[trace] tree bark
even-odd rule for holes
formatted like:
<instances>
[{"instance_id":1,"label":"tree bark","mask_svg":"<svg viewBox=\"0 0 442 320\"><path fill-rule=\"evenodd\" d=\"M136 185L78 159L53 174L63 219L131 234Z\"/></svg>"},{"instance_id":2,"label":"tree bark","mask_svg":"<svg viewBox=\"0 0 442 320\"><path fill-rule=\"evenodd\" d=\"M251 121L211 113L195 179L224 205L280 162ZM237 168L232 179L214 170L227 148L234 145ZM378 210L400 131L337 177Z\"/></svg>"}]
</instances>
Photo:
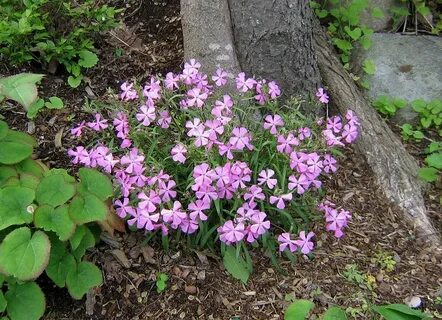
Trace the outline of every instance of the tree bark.
<instances>
[{"instance_id":1,"label":"tree bark","mask_svg":"<svg viewBox=\"0 0 442 320\"><path fill-rule=\"evenodd\" d=\"M423 184L417 177L418 165L414 158L408 154L400 140L382 119L358 88L340 62L325 32L318 24L314 36L314 45L322 78L328 87L328 91L333 102L343 115L349 109L353 110L359 117L361 122L361 133L356 146L359 152L365 156L367 162L372 169L379 184L387 197L401 209L405 218L416 230L421 240L434 245L440 244L440 239L426 213L426 209L421 192Z\"/></svg>"},{"instance_id":2,"label":"tree bark","mask_svg":"<svg viewBox=\"0 0 442 320\"><path fill-rule=\"evenodd\" d=\"M284 95L301 95L305 97L314 93L320 84L320 76L315 57L312 42L312 30L313 20L312 13L309 7L309 0L288 0L284 1L270 0L229 0L230 11L232 22L236 51L241 69L246 72L270 80L274 80L282 87Z\"/></svg>"}]
</instances>

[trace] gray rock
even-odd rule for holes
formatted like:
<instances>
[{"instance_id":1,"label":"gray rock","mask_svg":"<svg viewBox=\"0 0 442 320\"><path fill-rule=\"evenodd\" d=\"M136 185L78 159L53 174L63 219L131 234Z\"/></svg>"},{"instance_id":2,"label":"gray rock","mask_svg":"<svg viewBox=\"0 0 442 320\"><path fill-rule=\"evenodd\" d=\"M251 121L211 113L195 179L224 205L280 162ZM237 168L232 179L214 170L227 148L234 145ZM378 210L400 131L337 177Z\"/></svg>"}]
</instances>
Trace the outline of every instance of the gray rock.
<instances>
[{"instance_id":1,"label":"gray rock","mask_svg":"<svg viewBox=\"0 0 442 320\"><path fill-rule=\"evenodd\" d=\"M396 0L370 0L369 3L370 3L369 7L362 12L360 19L361 24L371 28L376 32L383 31L388 31L392 29L393 25L393 19L392 10L396 8L402 8L407 9L407 3ZM380 8L384 15L382 18L377 18L373 17L372 12L374 8Z\"/></svg>"},{"instance_id":2,"label":"gray rock","mask_svg":"<svg viewBox=\"0 0 442 320\"><path fill-rule=\"evenodd\" d=\"M435 99L442 99L442 38L433 36L412 36L396 34L373 34L373 45L369 50L357 49L352 57L355 67L355 74L361 74L362 64L365 59L370 59L374 61L377 70L373 76L364 75L365 79L369 81L370 87L366 94L373 100L382 95L400 98L410 101L421 99L428 101ZM393 121L400 124L413 122L418 115L408 106L398 111Z\"/></svg>"}]
</instances>

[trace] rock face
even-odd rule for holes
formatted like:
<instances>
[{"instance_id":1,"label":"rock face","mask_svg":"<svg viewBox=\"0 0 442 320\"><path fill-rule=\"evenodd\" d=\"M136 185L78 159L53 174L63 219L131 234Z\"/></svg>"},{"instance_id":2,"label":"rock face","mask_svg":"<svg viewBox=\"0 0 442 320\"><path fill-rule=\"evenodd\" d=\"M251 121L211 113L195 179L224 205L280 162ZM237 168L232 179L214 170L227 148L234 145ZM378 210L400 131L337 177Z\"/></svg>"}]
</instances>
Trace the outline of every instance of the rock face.
<instances>
[{"instance_id":1,"label":"rock face","mask_svg":"<svg viewBox=\"0 0 442 320\"><path fill-rule=\"evenodd\" d=\"M428 100L438 99L442 99L442 38L431 36L411 36L396 34L373 34L373 46L367 51L360 49L356 52L352 58L356 67L356 73L360 72L362 62L366 59L372 59L376 66L376 73L372 76L365 76L371 86L367 93L371 99L375 99L381 95L385 95L404 99L411 101L418 99ZM398 112L396 122L401 123L408 122L413 119L416 115L409 106Z\"/></svg>"}]
</instances>

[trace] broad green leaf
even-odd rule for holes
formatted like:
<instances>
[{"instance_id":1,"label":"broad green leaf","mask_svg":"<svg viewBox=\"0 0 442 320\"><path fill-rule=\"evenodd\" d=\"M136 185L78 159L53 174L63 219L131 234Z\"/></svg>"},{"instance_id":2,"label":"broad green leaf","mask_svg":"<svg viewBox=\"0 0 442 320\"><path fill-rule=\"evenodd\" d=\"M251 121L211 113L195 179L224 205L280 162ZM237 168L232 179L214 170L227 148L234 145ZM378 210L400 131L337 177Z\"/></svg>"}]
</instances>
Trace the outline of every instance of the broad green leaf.
<instances>
[{"instance_id":1,"label":"broad green leaf","mask_svg":"<svg viewBox=\"0 0 442 320\"><path fill-rule=\"evenodd\" d=\"M372 17L380 19L384 17L384 12L378 7L374 7L371 12L372 16Z\"/></svg>"},{"instance_id":2,"label":"broad green leaf","mask_svg":"<svg viewBox=\"0 0 442 320\"><path fill-rule=\"evenodd\" d=\"M44 172L44 177L61 174L64 178L66 182L72 183L76 183L76 179L67 172L67 170L63 169L55 168Z\"/></svg>"},{"instance_id":3,"label":"broad green leaf","mask_svg":"<svg viewBox=\"0 0 442 320\"><path fill-rule=\"evenodd\" d=\"M432 318L418 310L415 310L403 304L389 304L391 305L379 306L373 306L372 309L380 314L387 320L411 320L428 319Z\"/></svg>"},{"instance_id":4,"label":"broad green leaf","mask_svg":"<svg viewBox=\"0 0 442 320\"><path fill-rule=\"evenodd\" d=\"M79 53L80 58L78 62L79 65L83 67L88 68L95 66L99 60L97 55L96 54L92 52L87 50L84 50Z\"/></svg>"},{"instance_id":5,"label":"broad green leaf","mask_svg":"<svg viewBox=\"0 0 442 320\"><path fill-rule=\"evenodd\" d=\"M75 225L70 218L69 213L69 207L65 205L60 206L54 209L52 206L47 205L43 205L38 207L34 214L34 224L36 227L44 229L46 231L54 231L59 237L61 241L66 241L74 234L75 230Z\"/></svg>"},{"instance_id":6,"label":"broad green leaf","mask_svg":"<svg viewBox=\"0 0 442 320\"><path fill-rule=\"evenodd\" d=\"M434 182L437 180L438 176L438 170L434 168L430 167L424 167L419 169L418 174L420 178L427 182Z\"/></svg>"},{"instance_id":7,"label":"broad green leaf","mask_svg":"<svg viewBox=\"0 0 442 320\"><path fill-rule=\"evenodd\" d=\"M77 264L75 259L72 254L67 253L58 258L59 257L53 257L51 252L51 257L48 265L45 270L45 271L48 276L57 286L62 288L66 285L66 281L68 273L76 270Z\"/></svg>"},{"instance_id":8,"label":"broad green leaf","mask_svg":"<svg viewBox=\"0 0 442 320\"><path fill-rule=\"evenodd\" d=\"M43 172L48 169L43 164L37 161L30 158L27 158L15 166L18 172L21 173L26 173L31 174L39 178L43 177Z\"/></svg>"},{"instance_id":9,"label":"broad green leaf","mask_svg":"<svg viewBox=\"0 0 442 320\"><path fill-rule=\"evenodd\" d=\"M0 79L0 95L4 96L21 104L26 110L37 98L37 90L36 83L42 79L43 75L35 74L24 73Z\"/></svg>"},{"instance_id":10,"label":"broad green leaf","mask_svg":"<svg viewBox=\"0 0 442 320\"><path fill-rule=\"evenodd\" d=\"M67 182L63 174L55 174L44 177L41 181L36 191L36 199L39 204L47 204L51 205L55 207L64 204L75 195L76 190L74 184Z\"/></svg>"},{"instance_id":11,"label":"broad green leaf","mask_svg":"<svg viewBox=\"0 0 442 320\"><path fill-rule=\"evenodd\" d=\"M334 306L332 307L331 307L327 310L322 319L323 320L347 320L347 317L345 311L338 307Z\"/></svg>"},{"instance_id":12,"label":"broad green leaf","mask_svg":"<svg viewBox=\"0 0 442 320\"><path fill-rule=\"evenodd\" d=\"M223 263L227 271L235 278L243 282L243 283L247 283L250 273L246 266L246 263L242 257L237 258L235 248L231 246L228 246L225 251L223 258Z\"/></svg>"},{"instance_id":13,"label":"broad green leaf","mask_svg":"<svg viewBox=\"0 0 442 320\"><path fill-rule=\"evenodd\" d=\"M49 98L49 102L46 102L45 105L47 108L52 109L62 109L64 106L63 101L59 98L55 96Z\"/></svg>"},{"instance_id":14,"label":"broad green leaf","mask_svg":"<svg viewBox=\"0 0 442 320\"><path fill-rule=\"evenodd\" d=\"M427 105L426 101L425 101L421 99L418 99L411 102L411 107L412 105L413 110L419 113L420 113L425 110L425 109Z\"/></svg>"},{"instance_id":15,"label":"broad green leaf","mask_svg":"<svg viewBox=\"0 0 442 320\"><path fill-rule=\"evenodd\" d=\"M376 71L376 66L373 60L369 59L365 59L363 63L363 70L369 75L374 75Z\"/></svg>"},{"instance_id":16,"label":"broad green leaf","mask_svg":"<svg viewBox=\"0 0 442 320\"><path fill-rule=\"evenodd\" d=\"M45 298L43 293L39 286L34 281L21 284L17 284L11 287L5 295L7 302L7 313L11 320L38 320L43 316L45 308Z\"/></svg>"},{"instance_id":17,"label":"broad green leaf","mask_svg":"<svg viewBox=\"0 0 442 320\"><path fill-rule=\"evenodd\" d=\"M87 226L83 225L82 226L78 226L73 236L69 239L72 251L72 253L79 262L84 255L87 249L95 246L96 241L94 235L90 229Z\"/></svg>"},{"instance_id":18,"label":"broad green leaf","mask_svg":"<svg viewBox=\"0 0 442 320\"><path fill-rule=\"evenodd\" d=\"M335 38L334 41L335 45L344 52L348 52L353 48L352 44L348 41L347 40L339 39Z\"/></svg>"},{"instance_id":19,"label":"broad green leaf","mask_svg":"<svg viewBox=\"0 0 442 320\"><path fill-rule=\"evenodd\" d=\"M0 188L9 178L14 177L18 177L17 172L13 167L9 166L0 166Z\"/></svg>"},{"instance_id":20,"label":"broad green leaf","mask_svg":"<svg viewBox=\"0 0 442 320\"><path fill-rule=\"evenodd\" d=\"M12 164L17 163L32 155L33 147L28 145L15 142L6 142L2 141L4 142L0 142L0 163L7 164Z\"/></svg>"},{"instance_id":21,"label":"broad green leaf","mask_svg":"<svg viewBox=\"0 0 442 320\"><path fill-rule=\"evenodd\" d=\"M427 164L431 167L433 167L440 170L441 168L442 170L442 152L438 152L440 153L434 153L428 156L425 160Z\"/></svg>"},{"instance_id":22,"label":"broad green leaf","mask_svg":"<svg viewBox=\"0 0 442 320\"><path fill-rule=\"evenodd\" d=\"M0 313L4 312L6 308L7 304L7 302L4 296L2 291L0 289Z\"/></svg>"},{"instance_id":23,"label":"broad green leaf","mask_svg":"<svg viewBox=\"0 0 442 320\"><path fill-rule=\"evenodd\" d=\"M6 122L1 120L0 121L0 140L4 138L7 135L8 131L8 126Z\"/></svg>"},{"instance_id":24,"label":"broad green leaf","mask_svg":"<svg viewBox=\"0 0 442 320\"><path fill-rule=\"evenodd\" d=\"M92 288L101 285L102 281L102 275L100 269L92 263L83 261L78 264L77 267L72 270L68 273L66 281L66 285L71 296L76 299L80 299Z\"/></svg>"},{"instance_id":25,"label":"broad green leaf","mask_svg":"<svg viewBox=\"0 0 442 320\"><path fill-rule=\"evenodd\" d=\"M83 78L83 76L81 75L77 77L69 76L68 79L68 83L72 88L76 88L80 85Z\"/></svg>"},{"instance_id":26,"label":"broad green leaf","mask_svg":"<svg viewBox=\"0 0 442 320\"><path fill-rule=\"evenodd\" d=\"M345 26L344 29L347 34L354 40L356 41L357 40L361 37L362 33L362 30L358 27L354 28L353 30L347 26Z\"/></svg>"},{"instance_id":27,"label":"broad green leaf","mask_svg":"<svg viewBox=\"0 0 442 320\"><path fill-rule=\"evenodd\" d=\"M37 278L44 270L48 263L51 245L49 239L45 233L41 231L36 231L32 236L30 228L23 227L22 228L16 229L7 235L0 246L0 272L8 275L12 275L20 280L29 280Z\"/></svg>"},{"instance_id":28,"label":"broad green leaf","mask_svg":"<svg viewBox=\"0 0 442 320\"><path fill-rule=\"evenodd\" d=\"M69 212L72 219L75 223L81 225L90 222L97 221L101 221L105 219L108 209L108 207L98 197L93 194L86 194L82 196L78 196L74 197L71 203Z\"/></svg>"},{"instance_id":29,"label":"broad green leaf","mask_svg":"<svg viewBox=\"0 0 442 320\"><path fill-rule=\"evenodd\" d=\"M419 130L415 130L413 133L413 137L418 140L420 140L424 138L424 134L420 131Z\"/></svg>"},{"instance_id":30,"label":"broad green leaf","mask_svg":"<svg viewBox=\"0 0 442 320\"><path fill-rule=\"evenodd\" d=\"M19 182L19 186L27 188L34 190L37 188L40 182L40 179L37 177L31 174L22 173L18 176L20 177Z\"/></svg>"},{"instance_id":31,"label":"broad green leaf","mask_svg":"<svg viewBox=\"0 0 442 320\"><path fill-rule=\"evenodd\" d=\"M29 119L33 119L36 118L37 115L40 110L44 108L45 104L43 99L39 98L41 99L37 99L34 103L33 102L30 106L27 111L27 116Z\"/></svg>"},{"instance_id":32,"label":"broad green leaf","mask_svg":"<svg viewBox=\"0 0 442 320\"><path fill-rule=\"evenodd\" d=\"M423 127L424 128L429 128L431 126L432 120L431 118L421 118L420 120L421 124Z\"/></svg>"},{"instance_id":33,"label":"broad green leaf","mask_svg":"<svg viewBox=\"0 0 442 320\"><path fill-rule=\"evenodd\" d=\"M284 316L284 320L305 320L313 307L314 307L314 303L308 300L299 299L290 304L287 309Z\"/></svg>"},{"instance_id":34,"label":"broad green leaf","mask_svg":"<svg viewBox=\"0 0 442 320\"><path fill-rule=\"evenodd\" d=\"M364 50L368 50L372 45L372 41L371 36L367 35L363 35L359 40L360 43Z\"/></svg>"},{"instance_id":35,"label":"broad green leaf","mask_svg":"<svg viewBox=\"0 0 442 320\"><path fill-rule=\"evenodd\" d=\"M32 189L21 187L17 187L13 186L0 189L0 230L4 229L12 225L16 225L21 224L28 223L32 222L32 212L33 211L29 212L29 207L32 203L35 197L35 193Z\"/></svg>"},{"instance_id":36,"label":"broad green leaf","mask_svg":"<svg viewBox=\"0 0 442 320\"><path fill-rule=\"evenodd\" d=\"M113 189L112 184L108 177L96 170L87 168L81 168L79 171L80 182L78 187L78 191L83 195L89 193L96 195L99 199L103 201L107 199L113 195Z\"/></svg>"}]
</instances>

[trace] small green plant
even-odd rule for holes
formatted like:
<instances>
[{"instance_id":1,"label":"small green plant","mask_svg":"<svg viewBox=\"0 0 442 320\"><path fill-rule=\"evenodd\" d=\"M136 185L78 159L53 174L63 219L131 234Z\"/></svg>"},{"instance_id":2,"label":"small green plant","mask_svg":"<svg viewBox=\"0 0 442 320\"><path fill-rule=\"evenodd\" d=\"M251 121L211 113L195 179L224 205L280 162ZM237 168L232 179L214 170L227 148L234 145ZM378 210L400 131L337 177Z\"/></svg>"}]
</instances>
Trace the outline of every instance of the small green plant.
<instances>
[{"instance_id":1,"label":"small green plant","mask_svg":"<svg viewBox=\"0 0 442 320\"><path fill-rule=\"evenodd\" d=\"M343 273L344 278L345 278L349 281L357 284L362 287L366 288L372 291L374 286L375 286L376 282L375 278L371 275L369 274L365 274L360 271L359 270L357 265L355 264L347 264Z\"/></svg>"},{"instance_id":2,"label":"small green plant","mask_svg":"<svg viewBox=\"0 0 442 320\"><path fill-rule=\"evenodd\" d=\"M393 255L390 254L384 251L380 251L375 254L374 260L375 263L381 267L381 269L385 270L387 272L391 272L395 269L396 263L394 259Z\"/></svg>"},{"instance_id":3,"label":"small green plant","mask_svg":"<svg viewBox=\"0 0 442 320\"><path fill-rule=\"evenodd\" d=\"M97 5L95 1L89 0L73 3L69 1L57 0L43 0L23 1L5 0L0 7L0 56L18 65L31 61L36 61L54 72L59 64L63 65L69 74L68 82L71 87L76 87L83 81L83 71L97 64L98 58L95 52L94 39L102 32L109 30L117 25L115 16L119 10L106 5Z\"/></svg>"},{"instance_id":4,"label":"small green plant","mask_svg":"<svg viewBox=\"0 0 442 320\"><path fill-rule=\"evenodd\" d=\"M418 310L415 310L403 304L388 304L390 305L372 306L368 308L370 312L379 314L386 320L413 320L430 319L432 317ZM300 300L302 299L293 301L287 308L284 316L284 320L302 320L309 319L309 315L314 307L313 301L305 300ZM347 316L346 311L337 306L332 306L326 310L324 314L319 318L323 320L346 320ZM351 311L359 309L351 308L346 308ZM361 316L361 313L355 313L356 316Z\"/></svg>"},{"instance_id":5,"label":"small green plant","mask_svg":"<svg viewBox=\"0 0 442 320\"><path fill-rule=\"evenodd\" d=\"M109 212L108 207L105 203L113 194L112 184L106 176L92 169L83 168L79 170L79 181L62 169L49 169L42 163L31 158L35 144L34 139L29 135L9 129L5 121L0 121L0 315L12 320L31 320L38 319L43 315L45 307L44 294L35 281L43 272L59 287L66 287L73 298L80 299L93 287L100 285L102 281L101 271L94 264L83 259L87 249L95 246L98 236L93 223L105 221Z\"/></svg>"},{"instance_id":6,"label":"small green plant","mask_svg":"<svg viewBox=\"0 0 442 320\"><path fill-rule=\"evenodd\" d=\"M169 277L167 274L163 273L158 273L156 283L157 293L162 293L167 287L167 282L169 278Z\"/></svg>"},{"instance_id":7,"label":"small green plant","mask_svg":"<svg viewBox=\"0 0 442 320\"><path fill-rule=\"evenodd\" d=\"M407 101L403 99L394 98L383 95L381 95L372 103L376 110L382 114L390 117L395 115L398 110L403 108L407 105Z\"/></svg>"}]
</instances>

